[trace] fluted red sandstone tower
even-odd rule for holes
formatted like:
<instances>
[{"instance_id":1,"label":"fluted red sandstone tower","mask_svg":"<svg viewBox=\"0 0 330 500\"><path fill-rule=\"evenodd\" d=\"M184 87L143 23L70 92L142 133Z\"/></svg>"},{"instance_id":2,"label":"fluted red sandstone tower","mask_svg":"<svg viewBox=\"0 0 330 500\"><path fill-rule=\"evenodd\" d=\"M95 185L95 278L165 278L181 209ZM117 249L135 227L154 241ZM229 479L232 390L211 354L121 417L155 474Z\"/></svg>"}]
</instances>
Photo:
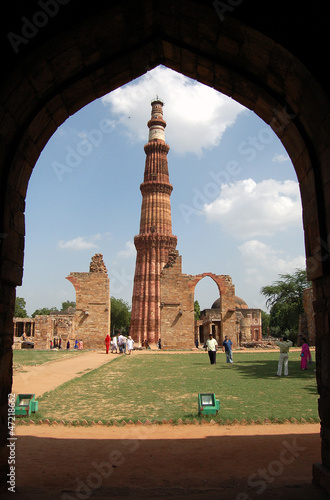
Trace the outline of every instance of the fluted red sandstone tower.
<instances>
[{"instance_id":1,"label":"fluted red sandstone tower","mask_svg":"<svg viewBox=\"0 0 330 500\"><path fill-rule=\"evenodd\" d=\"M169 251L176 249L177 239L172 233L170 196L173 188L169 181L167 155L170 148L165 142L165 131L166 123L163 118L163 103L158 97L151 102L152 109L151 118L148 122L149 132L149 141L144 148L146 156L144 180L140 187L142 195L142 203L139 235L135 236L134 241L137 252L132 303L131 327L130 332L135 341L139 343L146 339L151 344L157 342L160 335L160 274L168 259Z\"/></svg>"}]
</instances>

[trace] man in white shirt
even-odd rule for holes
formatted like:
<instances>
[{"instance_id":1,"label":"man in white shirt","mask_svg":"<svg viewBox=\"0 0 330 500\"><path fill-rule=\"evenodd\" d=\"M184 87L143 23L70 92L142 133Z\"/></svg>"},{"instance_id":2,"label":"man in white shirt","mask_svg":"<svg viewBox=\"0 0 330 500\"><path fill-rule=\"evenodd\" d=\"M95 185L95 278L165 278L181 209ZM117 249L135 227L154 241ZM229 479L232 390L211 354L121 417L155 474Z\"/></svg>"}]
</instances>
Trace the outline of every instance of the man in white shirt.
<instances>
[{"instance_id":1,"label":"man in white shirt","mask_svg":"<svg viewBox=\"0 0 330 500\"><path fill-rule=\"evenodd\" d=\"M208 340L206 342L207 349L211 364L216 364L216 351L218 344L216 340L215 338L214 340L212 333L210 333L209 336Z\"/></svg>"},{"instance_id":2,"label":"man in white shirt","mask_svg":"<svg viewBox=\"0 0 330 500\"><path fill-rule=\"evenodd\" d=\"M120 334L118 337L118 344L120 352L121 353L126 353L126 343L127 339L124 335Z\"/></svg>"},{"instance_id":3,"label":"man in white shirt","mask_svg":"<svg viewBox=\"0 0 330 500\"><path fill-rule=\"evenodd\" d=\"M282 368L284 364L284 375L288 377L288 355L290 347L292 347L293 343L289 340L288 340L286 336L283 336L280 340L275 342L276 345L279 346L280 350L280 355L278 365L277 377L282 375Z\"/></svg>"}]
</instances>

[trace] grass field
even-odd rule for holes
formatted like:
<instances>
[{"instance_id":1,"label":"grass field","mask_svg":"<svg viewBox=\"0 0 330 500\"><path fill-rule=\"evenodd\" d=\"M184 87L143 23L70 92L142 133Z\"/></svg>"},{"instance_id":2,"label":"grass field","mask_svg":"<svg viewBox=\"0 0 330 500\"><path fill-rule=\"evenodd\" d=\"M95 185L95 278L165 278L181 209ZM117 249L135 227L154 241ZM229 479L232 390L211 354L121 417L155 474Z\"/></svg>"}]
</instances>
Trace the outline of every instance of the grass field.
<instances>
[{"instance_id":1,"label":"grass field","mask_svg":"<svg viewBox=\"0 0 330 500\"><path fill-rule=\"evenodd\" d=\"M189 419L198 418L197 398L198 392L213 392L220 401L220 411L214 420L265 420L304 419L310 421L318 421L317 402L318 398L313 364L308 371L301 371L299 352L290 352L289 367L289 377L277 377L276 372L279 353L272 352L234 353L234 365L226 365L224 353L217 353L217 365L210 365L207 353L169 353L161 352L117 356L114 361L80 377L72 380L39 398L39 411L31 418L38 419L104 421L136 420Z\"/></svg>"},{"instance_id":2,"label":"grass field","mask_svg":"<svg viewBox=\"0 0 330 500\"><path fill-rule=\"evenodd\" d=\"M19 367L23 365L26 366L35 366L51 361L59 359L67 359L68 357L78 355L84 352L83 350L43 350L25 349L20 350L13 350L13 357L14 369Z\"/></svg>"}]
</instances>

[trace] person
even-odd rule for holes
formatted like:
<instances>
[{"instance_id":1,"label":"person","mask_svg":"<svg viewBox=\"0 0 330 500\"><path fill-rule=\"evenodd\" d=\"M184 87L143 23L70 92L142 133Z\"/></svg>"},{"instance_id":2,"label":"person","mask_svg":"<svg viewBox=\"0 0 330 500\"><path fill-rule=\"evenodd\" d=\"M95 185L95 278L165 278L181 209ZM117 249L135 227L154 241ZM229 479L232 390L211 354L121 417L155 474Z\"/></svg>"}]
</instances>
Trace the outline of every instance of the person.
<instances>
[{"instance_id":1,"label":"person","mask_svg":"<svg viewBox=\"0 0 330 500\"><path fill-rule=\"evenodd\" d=\"M132 336L128 336L127 342L127 346L128 354L131 354L132 350L133 352L134 344L134 340L130 337Z\"/></svg>"},{"instance_id":2,"label":"person","mask_svg":"<svg viewBox=\"0 0 330 500\"><path fill-rule=\"evenodd\" d=\"M292 348L293 343L284 335L280 340L275 342L275 343L280 349L280 354L278 364L277 376L281 376L282 374L282 368L284 365L284 376L288 376L288 366L289 350L291 346Z\"/></svg>"},{"instance_id":3,"label":"person","mask_svg":"<svg viewBox=\"0 0 330 500\"><path fill-rule=\"evenodd\" d=\"M126 353L126 342L127 340L125 336L121 334L118 337L118 344L120 353Z\"/></svg>"},{"instance_id":4,"label":"person","mask_svg":"<svg viewBox=\"0 0 330 500\"><path fill-rule=\"evenodd\" d=\"M108 333L105 339L106 353L107 354L109 353L110 343L110 336Z\"/></svg>"},{"instance_id":5,"label":"person","mask_svg":"<svg viewBox=\"0 0 330 500\"><path fill-rule=\"evenodd\" d=\"M158 348L161 349L161 338L159 338L157 344Z\"/></svg>"},{"instance_id":6,"label":"person","mask_svg":"<svg viewBox=\"0 0 330 500\"><path fill-rule=\"evenodd\" d=\"M216 364L216 349L218 345L218 344L215 338L213 338L212 332L211 334L210 332L209 337L206 342L207 349L211 365L212 364Z\"/></svg>"},{"instance_id":7,"label":"person","mask_svg":"<svg viewBox=\"0 0 330 500\"><path fill-rule=\"evenodd\" d=\"M198 350L199 346L199 342L197 338L195 340L195 346Z\"/></svg>"},{"instance_id":8,"label":"person","mask_svg":"<svg viewBox=\"0 0 330 500\"><path fill-rule=\"evenodd\" d=\"M303 343L301 349L301 355L300 353L301 359L301 366L300 364L301 370L307 370L308 368L308 362L312 361L311 360L311 355L310 350L305 337L302 338Z\"/></svg>"},{"instance_id":9,"label":"person","mask_svg":"<svg viewBox=\"0 0 330 500\"><path fill-rule=\"evenodd\" d=\"M113 354L114 350L117 354L118 351L117 350L117 336L115 335L112 340L111 343L111 351Z\"/></svg>"},{"instance_id":10,"label":"person","mask_svg":"<svg viewBox=\"0 0 330 500\"><path fill-rule=\"evenodd\" d=\"M69 348L70 350L70 342L68 339L66 347L68 351Z\"/></svg>"},{"instance_id":11,"label":"person","mask_svg":"<svg viewBox=\"0 0 330 500\"><path fill-rule=\"evenodd\" d=\"M78 341L76 338L75 341L74 349L78 349Z\"/></svg>"},{"instance_id":12,"label":"person","mask_svg":"<svg viewBox=\"0 0 330 500\"><path fill-rule=\"evenodd\" d=\"M225 351L226 355L226 362L229 363L233 363L232 350L232 342L229 338L228 340L228 336L225 336L225 340L224 340L222 345L223 347L223 351Z\"/></svg>"}]
</instances>

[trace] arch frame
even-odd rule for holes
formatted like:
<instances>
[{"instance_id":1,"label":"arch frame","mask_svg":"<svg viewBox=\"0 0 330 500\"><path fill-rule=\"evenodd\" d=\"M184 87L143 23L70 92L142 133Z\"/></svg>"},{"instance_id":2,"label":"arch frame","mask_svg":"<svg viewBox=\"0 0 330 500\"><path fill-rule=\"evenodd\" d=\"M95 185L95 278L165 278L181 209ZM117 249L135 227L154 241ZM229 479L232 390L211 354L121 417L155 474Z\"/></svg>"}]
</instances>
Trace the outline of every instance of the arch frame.
<instances>
[{"instance_id":1,"label":"arch frame","mask_svg":"<svg viewBox=\"0 0 330 500\"><path fill-rule=\"evenodd\" d=\"M136 5L132 1L112 2L112 6L90 7L86 15L79 13L77 0L71 0L70 6L60 3L69 13L68 17L59 14L25 44L15 56L8 43L3 54L7 70L0 86L1 104L0 149L0 356L4 382L1 399L1 421L5 421L7 410L6 399L11 390L12 338L15 289L22 282L25 232L24 214L27 185L35 164L52 133L71 115L94 99L132 80L159 64L163 64L222 92L249 108L270 125L282 142L291 159L296 171L302 199L307 271L313 285L317 337L316 342L317 376L322 437L322 465L330 471L330 378L328 368L330 353L330 264L329 253L330 231L329 174L330 139L330 98L315 69L311 72L295 53L296 44L286 40L292 51L274 40L281 37L279 27L272 37L267 29L258 31L243 6L221 20L210 2L181 0L170 6L165 1L155 2L145 0ZM6 35L14 29L20 34L19 14L24 13L24 2L17 2L17 11L9 18ZM0 463L0 474L3 481L6 464ZM266 8L277 10L274 1ZM257 16L262 18L262 6Z\"/></svg>"}]
</instances>

